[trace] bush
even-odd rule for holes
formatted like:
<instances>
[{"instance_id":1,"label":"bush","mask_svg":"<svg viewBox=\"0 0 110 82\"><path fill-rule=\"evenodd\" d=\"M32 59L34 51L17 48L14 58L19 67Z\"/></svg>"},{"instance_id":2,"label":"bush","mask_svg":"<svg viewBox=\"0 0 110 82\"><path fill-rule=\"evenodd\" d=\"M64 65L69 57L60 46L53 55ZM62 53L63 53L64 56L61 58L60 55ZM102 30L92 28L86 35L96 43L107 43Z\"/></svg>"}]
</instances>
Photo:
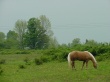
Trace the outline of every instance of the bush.
<instances>
[{"instance_id":1,"label":"bush","mask_svg":"<svg viewBox=\"0 0 110 82\"><path fill-rule=\"evenodd\" d=\"M5 59L1 59L0 62L0 64L5 64Z\"/></svg>"},{"instance_id":2,"label":"bush","mask_svg":"<svg viewBox=\"0 0 110 82\"><path fill-rule=\"evenodd\" d=\"M19 65L20 70L21 69L25 69L26 67L23 65Z\"/></svg>"},{"instance_id":3,"label":"bush","mask_svg":"<svg viewBox=\"0 0 110 82\"><path fill-rule=\"evenodd\" d=\"M46 49L43 53L43 56L40 58L44 61L51 61L55 60L62 61L66 61L67 60L67 56L69 52L69 49L68 48L64 48L60 47L62 48L54 48L47 50ZM43 57L45 58L42 58Z\"/></svg>"},{"instance_id":4,"label":"bush","mask_svg":"<svg viewBox=\"0 0 110 82\"><path fill-rule=\"evenodd\" d=\"M30 52L26 50L22 50L24 51L16 51L15 54L30 54Z\"/></svg>"},{"instance_id":5,"label":"bush","mask_svg":"<svg viewBox=\"0 0 110 82\"><path fill-rule=\"evenodd\" d=\"M44 63L40 60L42 59L35 58L35 63L36 65L40 65Z\"/></svg>"},{"instance_id":6,"label":"bush","mask_svg":"<svg viewBox=\"0 0 110 82\"><path fill-rule=\"evenodd\" d=\"M27 64L25 65L30 65L29 58L27 56L24 60L24 62Z\"/></svg>"},{"instance_id":7,"label":"bush","mask_svg":"<svg viewBox=\"0 0 110 82\"><path fill-rule=\"evenodd\" d=\"M65 51L61 53L57 56L58 60L58 61L63 62L61 61L66 61L67 59L68 53L69 52Z\"/></svg>"},{"instance_id":8,"label":"bush","mask_svg":"<svg viewBox=\"0 0 110 82\"><path fill-rule=\"evenodd\" d=\"M44 55L40 57L41 61L44 62L49 62L50 60L51 59L47 56Z\"/></svg>"},{"instance_id":9,"label":"bush","mask_svg":"<svg viewBox=\"0 0 110 82\"><path fill-rule=\"evenodd\" d=\"M3 70L0 66L0 76L3 72Z\"/></svg>"},{"instance_id":10,"label":"bush","mask_svg":"<svg viewBox=\"0 0 110 82\"><path fill-rule=\"evenodd\" d=\"M103 57L99 57L98 55L97 60L98 62L99 60L99 62L104 60Z\"/></svg>"},{"instance_id":11,"label":"bush","mask_svg":"<svg viewBox=\"0 0 110 82\"><path fill-rule=\"evenodd\" d=\"M108 60L110 59L110 54L108 53L104 53L106 54L101 54L97 57L97 61L101 61Z\"/></svg>"}]
</instances>

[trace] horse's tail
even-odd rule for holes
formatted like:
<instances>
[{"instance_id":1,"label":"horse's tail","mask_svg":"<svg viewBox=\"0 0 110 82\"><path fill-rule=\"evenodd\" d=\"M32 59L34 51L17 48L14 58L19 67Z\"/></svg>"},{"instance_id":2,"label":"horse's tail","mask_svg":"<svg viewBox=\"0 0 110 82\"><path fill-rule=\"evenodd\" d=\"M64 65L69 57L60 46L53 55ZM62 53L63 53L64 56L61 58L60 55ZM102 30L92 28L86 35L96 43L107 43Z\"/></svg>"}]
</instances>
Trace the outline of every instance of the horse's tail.
<instances>
[{"instance_id":1,"label":"horse's tail","mask_svg":"<svg viewBox=\"0 0 110 82\"><path fill-rule=\"evenodd\" d=\"M71 64L70 53L69 53L67 58L69 67L71 66Z\"/></svg>"}]
</instances>

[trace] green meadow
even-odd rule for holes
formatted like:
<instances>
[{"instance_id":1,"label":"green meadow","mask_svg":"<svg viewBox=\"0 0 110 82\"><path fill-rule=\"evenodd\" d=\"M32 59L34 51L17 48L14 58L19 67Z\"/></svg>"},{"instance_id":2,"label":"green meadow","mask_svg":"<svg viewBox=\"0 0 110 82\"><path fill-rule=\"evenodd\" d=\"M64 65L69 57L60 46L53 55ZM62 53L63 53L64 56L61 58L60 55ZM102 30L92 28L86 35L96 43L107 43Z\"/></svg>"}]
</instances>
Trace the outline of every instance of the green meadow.
<instances>
[{"instance_id":1,"label":"green meadow","mask_svg":"<svg viewBox=\"0 0 110 82\"><path fill-rule=\"evenodd\" d=\"M80 61L76 61L76 69L78 70L72 70L72 69L68 67L68 63L67 61L59 62L61 61L56 61L46 62L40 65L36 65L34 61L35 58L39 56L40 55L32 54L6 54L4 55L0 55L0 62L1 60L0 69L0 82L109 82L110 80L110 60L98 61L98 68L96 69L94 69L91 61L89 61L88 67L87 71L86 69L81 70L82 64L82 62ZM24 61L27 57L28 59L28 63L25 62L27 61ZM97 57L96 58L97 60Z\"/></svg>"}]
</instances>

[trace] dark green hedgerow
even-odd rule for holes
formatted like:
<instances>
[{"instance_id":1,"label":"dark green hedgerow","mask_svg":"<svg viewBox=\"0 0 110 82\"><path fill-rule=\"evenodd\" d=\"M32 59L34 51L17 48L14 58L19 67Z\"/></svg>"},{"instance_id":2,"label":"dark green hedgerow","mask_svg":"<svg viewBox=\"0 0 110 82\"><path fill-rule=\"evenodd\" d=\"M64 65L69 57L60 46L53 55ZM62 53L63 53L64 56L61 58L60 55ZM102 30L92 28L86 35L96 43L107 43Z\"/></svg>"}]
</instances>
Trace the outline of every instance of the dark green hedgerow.
<instances>
[{"instance_id":1,"label":"dark green hedgerow","mask_svg":"<svg viewBox=\"0 0 110 82\"><path fill-rule=\"evenodd\" d=\"M42 54L41 58L43 61L44 62L56 60L60 61L64 61L67 60L67 56L69 52L70 51L66 49L62 49L58 48L60 49L56 49L52 48L54 49L44 50L43 52L43 56Z\"/></svg>"},{"instance_id":2,"label":"dark green hedgerow","mask_svg":"<svg viewBox=\"0 0 110 82\"><path fill-rule=\"evenodd\" d=\"M54 60L63 61L67 61L67 56L69 52L77 50L78 51L87 51L91 52L94 56L99 56L97 57L99 61L101 60L110 59L110 46L109 45L105 45L101 44L99 45L88 45L90 46L86 45L79 45L72 48L64 47L55 48L44 50L42 51L43 55L41 56L41 60L44 62L53 61Z\"/></svg>"},{"instance_id":3,"label":"dark green hedgerow","mask_svg":"<svg viewBox=\"0 0 110 82\"><path fill-rule=\"evenodd\" d=\"M102 61L109 60L110 58L110 53L105 53L103 54L99 54L101 55L97 56L97 61Z\"/></svg>"}]
</instances>

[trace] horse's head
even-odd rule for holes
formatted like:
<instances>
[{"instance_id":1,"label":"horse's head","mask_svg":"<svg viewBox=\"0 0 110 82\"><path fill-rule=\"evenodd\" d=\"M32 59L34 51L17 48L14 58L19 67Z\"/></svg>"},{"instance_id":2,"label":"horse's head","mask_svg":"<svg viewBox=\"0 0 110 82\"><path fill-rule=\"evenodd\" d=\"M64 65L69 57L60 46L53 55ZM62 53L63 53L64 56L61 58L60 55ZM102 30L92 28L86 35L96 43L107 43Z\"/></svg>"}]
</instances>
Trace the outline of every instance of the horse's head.
<instances>
[{"instance_id":1,"label":"horse's head","mask_svg":"<svg viewBox=\"0 0 110 82\"><path fill-rule=\"evenodd\" d=\"M93 65L96 70L97 68L97 63L94 63Z\"/></svg>"},{"instance_id":2,"label":"horse's head","mask_svg":"<svg viewBox=\"0 0 110 82\"><path fill-rule=\"evenodd\" d=\"M93 63L94 68L97 69L97 62L95 58L90 52L86 51L84 52L88 52L90 56L91 60Z\"/></svg>"}]
</instances>

